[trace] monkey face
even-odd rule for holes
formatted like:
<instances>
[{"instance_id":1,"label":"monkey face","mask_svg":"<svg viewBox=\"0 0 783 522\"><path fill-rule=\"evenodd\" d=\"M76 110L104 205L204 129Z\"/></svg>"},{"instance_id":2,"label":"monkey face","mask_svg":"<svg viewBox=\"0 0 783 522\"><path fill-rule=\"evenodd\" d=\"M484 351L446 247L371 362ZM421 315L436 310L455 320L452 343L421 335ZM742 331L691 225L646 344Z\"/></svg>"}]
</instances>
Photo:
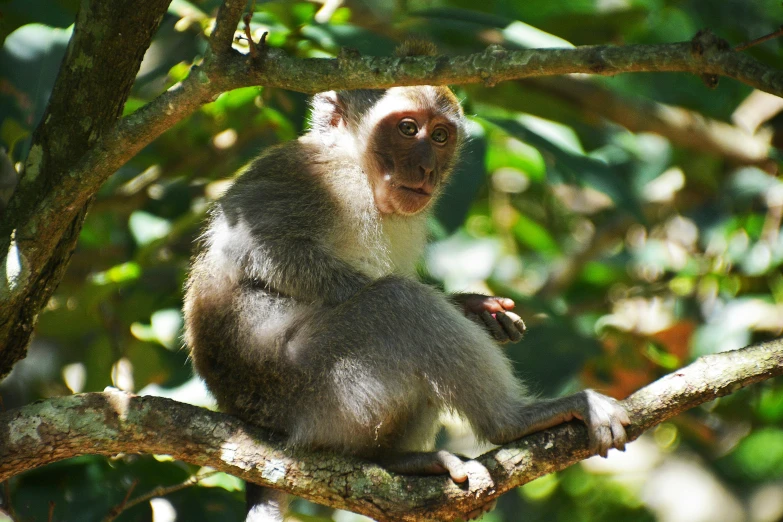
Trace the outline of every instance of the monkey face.
<instances>
[{"instance_id":1,"label":"monkey face","mask_svg":"<svg viewBox=\"0 0 783 522\"><path fill-rule=\"evenodd\" d=\"M461 122L454 120L449 113L438 109L438 104L411 95L410 91L401 96L390 96L378 105L397 110L386 110L369 133L369 138L363 159L363 167L369 178L378 210L384 214L414 215L425 209L436 196L452 169L461 139ZM376 108L375 113L381 112Z\"/></svg>"}]
</instances>

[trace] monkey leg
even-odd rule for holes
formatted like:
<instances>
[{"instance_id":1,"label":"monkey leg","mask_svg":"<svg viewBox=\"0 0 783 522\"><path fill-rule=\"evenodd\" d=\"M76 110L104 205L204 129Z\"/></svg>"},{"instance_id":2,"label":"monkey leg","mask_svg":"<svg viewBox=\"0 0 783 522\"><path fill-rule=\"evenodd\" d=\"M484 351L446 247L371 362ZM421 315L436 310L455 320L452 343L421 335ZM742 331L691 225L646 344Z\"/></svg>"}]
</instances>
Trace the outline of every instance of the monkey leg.
<instances>
[{"instance_id":1,"label":"monkey leg","mask_svg":"<svg viewBox=\"0 0 783 522\"><path fill-rule=\"evenodd\" d=\"M301 325L289 339L284 350L286 360L310 381L302 390L298 407L289 412L292 422L289 429L293 443L330 448L360 454L362 449L385 448L399 452L431 450L437 418L431 413L450 408L464 415L482 438L518 428L517 413L524 404L524 386L514 377L510 362L484 329L467 318L441 293L413 280L397 277L386 277L373 282L347 301L335 307L322 307L301 318ZM426 418L421 404L429 404Z\"/></svg>"},{"instance_id":2,"label":"monkey leg","mask_svg":"<svg viewBox=\"0 0 783 522\"><path fill-rule=\"evenodd\" d=\"M529 434L549 428L576 418L586 423L591 451L606 457L609 449L614 448L624 450L627 438L624 426L631 423L626 411L616 400L591 390L585 390L573 395L556 399L542 400L530 403L520 411L518 430L500 432L488 438L495 444L502 444Z\"/></svg>"}]
</instances>

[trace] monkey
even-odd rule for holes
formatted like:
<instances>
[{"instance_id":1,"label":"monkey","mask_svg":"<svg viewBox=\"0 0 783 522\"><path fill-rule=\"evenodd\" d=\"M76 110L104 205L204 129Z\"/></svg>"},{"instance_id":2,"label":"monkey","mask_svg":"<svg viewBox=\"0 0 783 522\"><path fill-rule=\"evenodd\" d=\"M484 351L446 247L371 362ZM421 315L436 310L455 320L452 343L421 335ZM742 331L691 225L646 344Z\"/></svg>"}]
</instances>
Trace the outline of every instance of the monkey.
<instances>
[{"instance_id":1,"label":"monkey","mask_svg":"<svg viewBox=\"0 0 783 522\"><path fill-rule=\"evenodd\" d=\"M440 412L456 412L469 423L478 440L499 445L576 418L587 425L591 450L605 456L610 448L624 449L629 416L617 401L591 390L556 399L531 399L498 343L519 340L525 328L510 299L472 294L449 296L417 280L415 267L427 241L427 218L452 173L466 134L466 120L458 98L444 85L322 92L313 98L310 129L298 139L267 149L246 168L214 206L189 274L184 302L185 338L194 366L223 411L282 436L289 447L339 452L374 461L394 472L406 474L448 474L456 483L468 480L464 461L458 456L434 447ZM248 520L281 520L286 497L275 490L248 486Z\"/></svg>"}]
</instances>

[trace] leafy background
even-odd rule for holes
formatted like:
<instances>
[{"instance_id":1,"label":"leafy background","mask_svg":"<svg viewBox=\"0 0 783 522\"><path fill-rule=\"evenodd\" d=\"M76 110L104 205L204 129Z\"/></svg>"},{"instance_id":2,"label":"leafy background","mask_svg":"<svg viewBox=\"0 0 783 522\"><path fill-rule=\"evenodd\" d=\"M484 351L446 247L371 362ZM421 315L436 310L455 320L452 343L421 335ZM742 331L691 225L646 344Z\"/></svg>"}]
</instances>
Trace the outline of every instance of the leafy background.
<instances>
[{"instance_id":1,"label":"leafy background","mask_svg":"<svg viewBox=\"0 0 783 522\"><path fill-rule=\"evenodd\" d=\"M718 352L779 335L783 329L783 233L783 183L777 176L781 121L774 98L753 102L751 88L726 79L709 91L699 78L681 74L632 74L615 77L564 77L455 87L471 120L472 140L431 224L432 242L421 267L424 278L449 290L483 290L511 296L530 329L524 341L507 349L520 373L538 393L556 396L586 385L620 397L703 354ZM95 198L66 277L44 311L28 356L0 386L5 409L46 397L114 387L206 405L212 402L193 375L181 342L183 281L205 211L238 170L263 148L296 137L307 123L307 97L278 89L246 88L225 94L167 132L111 177ZM668 421L607 460L592 459L508 493L485 521L550 520L776 521L783 517L783 386L779 379L735 394ZM735 44L776 30L783 15L779 2L770 0L551 0L547 2L438 0L258 2L251 23L255 35L269 31L268 44L302 57L329 57L345 45L366 54L387 55L405 35L424 35L448 54L478 52L493 42L511 48L617 43L656 43L686 40L706 26ZM0 203L9 196L17 166L27 155L30 134L42 113L67 43L78 4L77 0L0 1L0 143L9 153L0 170ZM111 459L88 456L58 463L19 475L4 486L3 507L10 500L19 520L104 520L131 490L130 498L185 481L199 469L163 456L121 455ZM185 76L206 47L205 37L219 2L174 0L144 61L126 108L128 114ZM241 482L218 473L194 485L124 510L117 521L239 520L243 507ZM762 145L756 158L738 158L729 151L734 140L708 151L698 145L703 122L722 121L731 131ZM293 519L352 521L358 516L296 501ZM443 442L466 452L481 451L451 418ZM768 64L783 66L777 40L746 51ZM665 130L684 120L686 132L676 136ZM655 118L664 119L659 135L648 131Z\"/></svg>"}]
</instances>

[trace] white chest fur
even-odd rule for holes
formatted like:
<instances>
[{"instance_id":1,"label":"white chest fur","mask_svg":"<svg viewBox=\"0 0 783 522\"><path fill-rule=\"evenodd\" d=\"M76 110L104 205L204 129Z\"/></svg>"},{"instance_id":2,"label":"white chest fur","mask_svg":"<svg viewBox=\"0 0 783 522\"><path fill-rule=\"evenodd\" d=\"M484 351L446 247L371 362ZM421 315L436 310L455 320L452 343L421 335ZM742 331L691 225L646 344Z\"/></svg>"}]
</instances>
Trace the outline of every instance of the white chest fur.
<instances>
[{"instance_id":1,"label":"white chest fur","mask_svg":"<svg viewBox=\"0 0 783 522\"><path fill-rule=\"evenodd\" d=\"M343 163L325 173L322 181L326 190L332 194L337 206L338 219L326 240L336 256L372 278L377 278L392 274L414 277L416 273L416 264L423 252L426 242L426 211L414 216L380 215L375 206L373 194L365 173L353 165Z\"/></svg>"},{"instance_id":2,"label":"white chest fur","mask_svg":"<svg viewBox=\"0 0 783 522\"><path fill-rule=\"evenodd\" d=\"M377 217L367 222L355 222L349 227L342 228L342 231L333 238L337 256L349 264L372 278L377 278L392 274L414 277L416 273L416 264L422 253L426 242L426 216L403 217L397 216Z\"/></svg>"},{"instance_id":3,"label":"white chest fur","mask_svg":"<svg viewBox=\"0 0 783 522\"><path fill-rule=\"evenodd\" d=\"M360 220L354 220L346 227L337 227L342 231L333 237L333 243L336 248L336 255L354 267L373 278L377 278L392 274L416 277L416 264L424 249L426 242L426 215L409 217L397 216L378 216L376 211Z\"/></svg>"}]
</instances>

